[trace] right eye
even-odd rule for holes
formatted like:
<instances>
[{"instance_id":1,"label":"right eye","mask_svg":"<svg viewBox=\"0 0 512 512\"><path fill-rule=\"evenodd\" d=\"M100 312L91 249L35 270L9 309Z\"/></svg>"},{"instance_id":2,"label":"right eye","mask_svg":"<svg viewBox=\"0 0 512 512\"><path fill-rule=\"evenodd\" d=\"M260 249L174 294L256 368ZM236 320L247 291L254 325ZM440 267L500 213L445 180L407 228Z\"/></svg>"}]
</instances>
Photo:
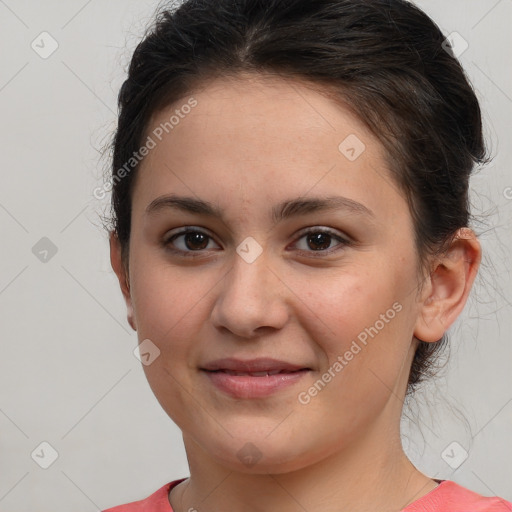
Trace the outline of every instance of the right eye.
<instances>
[{"instance_id":1,"label":"right eye","mask_svg":"<svg viewBox=\"0 0 512 512\"><path fill-rule=\"evenodd\" d=\"M214 242L212 237L203 231L191 228L188 228L171 235L167 234L163 242L163 246L174 253L186 257L191 257L198 256L205 251L212 249L211 243L218 245Z\"/></svg>"}]
</instances>

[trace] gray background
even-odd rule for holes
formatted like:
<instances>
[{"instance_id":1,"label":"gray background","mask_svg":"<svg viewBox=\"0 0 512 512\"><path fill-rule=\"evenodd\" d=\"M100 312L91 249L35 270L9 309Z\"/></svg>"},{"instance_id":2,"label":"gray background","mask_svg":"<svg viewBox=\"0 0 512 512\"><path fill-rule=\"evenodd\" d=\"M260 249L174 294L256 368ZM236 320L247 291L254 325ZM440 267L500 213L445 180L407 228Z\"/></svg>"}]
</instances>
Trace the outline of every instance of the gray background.
<instances>
[{"instance_id":1,"label":"gray background","mask_svg":"<svg viewBox=\"0 0 512 512\"><path fill-rule=\"evenodd\" d=\"M131 54L158 4L150 0L68 1L0 0L0 62L1 156L0 225L2 237L0 268L0 317L2 336L0 367L0 511L93 511L144 497L168 481L189 475L180 432L161 409L147 385L140 363L132 353L138 341L126 322L124 304L109 262L107 238L100 221L108 203L93 198L108 162L99 152L115 127L116 99ZM415 397L403 419L404 446L415 464L431 477L451 479L485 495L499 495L512 501L512 401L511 286L510 265L512 201L511 148L512 85L510 52L511 42L512 0L424 0L419 3L447 33L458 31L470 45L460 58L478 93L485 115L485 129L496 159L473 178L474 213L486 215L476 226L485 251L484 267L465 312L453 329L450 361L439 378ZM43 30L49 32L60 47L45 60L30 46ZM42 469L30 456L42 441L50 444L59 456L48 469ZM44 258L42 237L48 237L58 251ZM40 462L49 461L50 449L42 447L34 458ZM466 450L469 456L456 470L449 465L464 458Z\"/></svg>"}]
</instances>

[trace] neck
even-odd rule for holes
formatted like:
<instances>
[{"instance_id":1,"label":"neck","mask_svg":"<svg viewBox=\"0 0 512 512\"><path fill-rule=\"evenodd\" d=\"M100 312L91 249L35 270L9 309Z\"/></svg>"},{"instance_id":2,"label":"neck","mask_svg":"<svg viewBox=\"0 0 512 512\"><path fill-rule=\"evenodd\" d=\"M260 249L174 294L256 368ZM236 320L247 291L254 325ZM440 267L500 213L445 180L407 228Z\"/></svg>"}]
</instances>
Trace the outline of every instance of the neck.
<instances>
[{"instance_id":1,"label":"neck","mask_svg":"<svg viewBox=\"0 0 512 512\"><path fill-rule=\"evenodd\" d=\"M416 469L403 452L398 427L394 436L389 430L389 424L382 420L341 450L332 453L316 463L284 473L266 472L262 474L235 471L222 466L212 459L191 439L184 436L190 468L191 477L176 488L176 492L171 493L170 502L175 512L198 510L205 512L228 510L235 512L261 512L272 510L291 512L320 509L324 512L361 512L371 510L382 512L397 512L436 487L436 483Z\"/></svg>"}]
</instances>

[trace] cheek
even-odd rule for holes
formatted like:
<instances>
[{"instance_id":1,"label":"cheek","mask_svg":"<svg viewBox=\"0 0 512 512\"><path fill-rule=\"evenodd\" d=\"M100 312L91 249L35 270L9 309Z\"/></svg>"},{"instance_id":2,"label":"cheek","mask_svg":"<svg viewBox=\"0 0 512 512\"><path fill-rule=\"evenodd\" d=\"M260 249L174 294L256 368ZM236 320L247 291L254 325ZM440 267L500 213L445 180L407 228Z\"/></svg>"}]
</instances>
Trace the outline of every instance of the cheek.
<instances>
[{"instance_id":1,"label":"cheek","mask_svg":"<svg viewBox=\"0 0 512 512\"><path fill-rule=\"evenodd\" d=\"M200 346L200 341L207 337L204 331L208 317L208 291L214 287L216 280L208 277L206 271L203 276L198 276L191 282L189 273L161 262L141 259L145 264L138 266L134 257L132 293L139 343L148 338L159 349L159 355L151 364L142 366L148 382L155 396L163 408L176 424L183 428L193 429L188 412L191 407L190 402L194 387L195 368L191 368L192 355Z\"/></svg>"},{"instance_id":2,"label":"cheek","mask_svg":"<svg viewBox=\"0 0 512 512\"><path fill-rule=\"evenodd\" d=\"M313 278L296 276L296 283L291 285L295 289L303 288L306 292L300 296L304 312L309 310L309 314L300 315L311 320L307 330L316 330L326 335L326 342L332 343L336 347L336 339L345 340L355 338L367 327L371 326L397 302L402 302L404 297L400 280L406 278L403 274L399 276L388 268L386 272L380 272L378 261L358 267L352 267L348 270L332 272L328 275ZM388 316L396 317L393 309Z\"/></svg>"},{"instance_id":3,"label":"cheek","mask_svg":"<svg viewBox=\"0 0 512 512\"><path fill-rule=\"evenodd\" d=\"M351 266L350 272L345 272L320 279L308 279L307 291L301 304L301 312L297 315L304 320L303 327L308 333L317 352L318 360L323 362L322 372L330 372L325 378L337 383L329 388L343 389L344 400L353 400L360 392L353 393L354 388L367 391L380 380L381 386L393 388L408 352L412 337L412 310L409 304L415 295L408 292L407 283L411 283L412 270L402 266L400 270L387 267L386 271L379 271L379 262L375 262L360 269Z\"/></svg>"},{"instance_id":4,"label":"cheek","mask_svg":"<svg viewBox=\"0 0 512 512\"><path fill-rule=\"evenodd\" d=\"M216 276L206 270L201 271L198 267L193 270L193 279L191 269L181 269L159 259L148 256L147 258L134 258L133 272L132 295L139 336L141 338L154 338L154 342L158 345L164 345L164 341L179 346L181 340L186 332L189 339L193 337L198 329L204 324L205 306L208 302L208 293L213 292L217 280Z\"/></svg>"}]
</instances>

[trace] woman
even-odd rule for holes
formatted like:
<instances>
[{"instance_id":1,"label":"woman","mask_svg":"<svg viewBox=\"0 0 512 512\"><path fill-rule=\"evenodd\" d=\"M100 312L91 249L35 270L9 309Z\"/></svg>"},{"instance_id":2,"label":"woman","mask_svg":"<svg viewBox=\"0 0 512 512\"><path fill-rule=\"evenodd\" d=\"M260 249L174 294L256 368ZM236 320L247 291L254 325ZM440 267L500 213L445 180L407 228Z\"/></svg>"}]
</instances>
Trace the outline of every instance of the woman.
<instances>
[{"instance_id":1,"label":"woman","mask_svg":"<svg viewBox=\"0 0 512 512\"><path fill-rule=\"evenodd\" d=\"M138 332L140 355L150 386L165 411L182 430L191 476L171 482L140 502L112 508L109 512L148 511L368 511L511 511L511 502L480 496L452 481L431 479L411 464L401 447L400 418L405 397L422 380L445 341L445 333L463 309L482 258L480 244L468 224L468 179L474 164L486 161L479 105L461 67L438 27L421 10L402 0L188 0L178 8L161 12L153 29L137 47L119 97L120 115L113 148L111 260L127 305L129 325Z\"/></svg>"}]
</instances>

